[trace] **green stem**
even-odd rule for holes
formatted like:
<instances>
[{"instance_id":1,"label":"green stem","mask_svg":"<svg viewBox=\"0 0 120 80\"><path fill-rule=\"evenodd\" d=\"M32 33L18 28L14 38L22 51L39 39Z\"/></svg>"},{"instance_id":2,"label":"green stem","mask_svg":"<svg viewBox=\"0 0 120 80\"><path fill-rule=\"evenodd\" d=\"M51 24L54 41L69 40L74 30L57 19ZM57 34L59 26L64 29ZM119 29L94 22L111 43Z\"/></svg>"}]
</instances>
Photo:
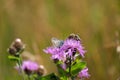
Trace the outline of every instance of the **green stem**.
<instances>
[{"instance_id":1,"label":"green stem","mask_svg":"<svg viewBox=\"0 0 120 80\"><path fill-rule=\"evenodd\" d=\"M28 80L31 80L30 76L28 74Z\"/></svg>"},{"instance_id":2,"label":"green stem","mask_svg":"<svg viewBox=\"0 0 120 80\"><path fill-rule=\"evenodd\" d=\"M22 60L19 56L20 59L17 61L19 68L20 72L22 75L23 80L25 80L24 72L21 67L22 65Z\"/></svg>"},{"instance_id":3,"label":"green stem","mask_svg":"<svg viewBox=\"0 0 120 80\"><path fill-rule=\"evenodd\" d=\"M71 65L69 65L69 76L71 76ZM71 64L71 61L70 62Z\"/></svg>"},{"instance_id":4,"label":"green stem","mask_svg":"<svg viewBox=\"0 0 120 80\"><path fill-rule=\"evenodd\" d=\"M70 55L69 63L70 61L69 70L69 78L70 76L71 80L74 80L74 77L72 76L71 69L72 64L71 57Z\"/></svg>"},{"instance_id":5,"label":"green stem","mask_svg":"<svg viewBox=\"0 0 120 80\"><path fill-rule=\"evenodd\" d=\"M72 77L71 76L71 80L74 80L76 78Z\"/></svg>"}]
</instances>

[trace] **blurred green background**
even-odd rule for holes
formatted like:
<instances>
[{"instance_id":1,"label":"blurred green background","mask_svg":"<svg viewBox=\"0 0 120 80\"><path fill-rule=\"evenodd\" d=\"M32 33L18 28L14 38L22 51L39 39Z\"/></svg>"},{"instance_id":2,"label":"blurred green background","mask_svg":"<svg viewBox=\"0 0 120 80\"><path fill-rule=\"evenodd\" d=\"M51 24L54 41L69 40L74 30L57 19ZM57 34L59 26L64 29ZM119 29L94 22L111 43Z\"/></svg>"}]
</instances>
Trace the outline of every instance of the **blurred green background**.
<instances>
[{"instance_id":1,"label":"blurred green background","mask_svg":"<svg viewBox=\"0 0 120 80\"><path fill-rule=\"evenodd\" d=\"M8 57L7 49L15 38L21 38L26 45L26 55L24 52L24 56L26 56L33 60L37 61L40 64L44 65L47 71L47 73L54 72L58 73L57 72L56 68L53 62L50 60L49 55L45 54L44 55L43 49L52 44L50 42L51 37L56 37L60 39L65 39L70 33L74 33L79 34L82 40L82 42L85 47L87 51L85 59L87 63L91 76L89 80L117 80L120 76L120 59L119 57L120 53L118 54L116 50L117 44L116 46L116 41L120 41L120 37L116 37L115 33L120 31L120 0L0 0L0 80L22 80L15 69L14 68L14 63L8 60L7 55ZM28 54L30 53L34 55L32 55Z\"/></svg>"}]
</instances>

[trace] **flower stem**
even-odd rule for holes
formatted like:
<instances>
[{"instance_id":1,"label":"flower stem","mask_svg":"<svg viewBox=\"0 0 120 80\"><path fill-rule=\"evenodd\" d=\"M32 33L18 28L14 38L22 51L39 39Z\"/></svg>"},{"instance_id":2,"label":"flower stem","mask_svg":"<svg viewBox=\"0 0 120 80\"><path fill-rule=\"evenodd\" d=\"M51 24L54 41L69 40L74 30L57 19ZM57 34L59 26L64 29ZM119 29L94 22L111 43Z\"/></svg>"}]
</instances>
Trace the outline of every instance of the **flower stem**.
<instances>
[{"instance_id":1,"label":"flower stem","mask_svg":"<svg viewBox=\"0 0 120 80\"><path fill-rule=\"evenodd\" d=\"M30 76L28 74L28 80L31 80Z\"/></svg>"},{"instance_id":2,"label":"flower stem","mask_svg":"<svg viewBox=\"0 0 120 80\"><path fill-rule=\"evenodd\" d=\"M19 56L19 61L18 59L17 63L19 67L20 72L22 75L23 80L25 80L24 72L21 67L22 65L22 60Z\"/></svg>"},{"instance_id":3,"label":"flower stem","mask_svg":"<svg viewBox=\"0 0 120 80\"><path fill-rule=\"evenodd\" d=\"M72 62L71 57L70 55L69 62L69 78L70 76L71 80L74 80L74 76L73 78L71 71Z\"/></svg>"},{"instance_id":4,"label":"flower stem","mask_svg":"<svg viewBox=\"0 0 120 80\"><path fill-rule=\"evenodd\" d=\"M70 55L69 64L69 76L71 76L71 57Z\"/></svg>"}]
</instances>

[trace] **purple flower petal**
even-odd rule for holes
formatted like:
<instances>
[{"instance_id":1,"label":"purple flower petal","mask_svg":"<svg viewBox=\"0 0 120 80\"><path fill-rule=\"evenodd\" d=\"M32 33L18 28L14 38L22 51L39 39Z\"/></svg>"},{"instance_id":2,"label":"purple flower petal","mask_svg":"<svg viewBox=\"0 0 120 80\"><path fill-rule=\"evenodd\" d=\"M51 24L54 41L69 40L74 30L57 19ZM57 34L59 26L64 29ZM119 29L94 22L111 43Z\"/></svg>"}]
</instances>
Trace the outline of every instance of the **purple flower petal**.
<instances>
[{"instance_id":1,"label":"purple flower petal","mask_svg":"<svg viewBox=\"0 0 120 80\"><path fill-rule=\"evenodd\" d=\"M62 60L64 62L66 57L68 56L72 56L74 52L75 54L77 50L78 52L80 55L80 56L84 57L85 51L83 47L84 46L82 46L80 41L75 39L71 39L67 38L69 39L64 40L62 46L58 47L52 46L45 49L44 50L45 53L48 53L52 55L52 57L50 58L55 59Z\"/></svg>"},{"instance_id":2,"label":"purple flower petal","mask_svg":"<svg viewBox=\"0 0 120 80\"><path fill-rule=\"evenodd\" d=\"M63 45L62 48L63 50L67 50L69 47L72 51L72 49L76 48L82 57L84 57L85 51L83 47L80 42L81 41L77 41L73 39L69 39L65 40Z\"/></svg>"},{"instance_id":3,"label":"purple flower petal","mask_svg":"<svg viewBox=\"0 0 120 80\"><path fill-rule=\"evenodd\" d=\"M81 78L88 78L90 76L88 72L88 68L84 68L83 70L79 72L78 76Z\"/></svg>"},{"instance_id":4,"label":"purple flower petal","mask_svg":"<svg viewBox=\"0 0 120 80\"><path fill-rule=\"evenodd\" d=\"M33 71L38 70L39 66L37 63L30 61L24 61L22 64L21 68L24 70L27 69L31 71Z\"/></svg>"},{"instance_id":5,"label":"purple flower petal","mask_svg":"<svg viewBox=\"0 0 120 80\"><path fill-rule=\"evenodd\" d=\"M27 70L31 71L35 71L39 69L39 65L37 63L30 61L23 61L22 66L21 64L21 68L24 72L26 68ZM14 67L16 68L14 69L17 69L19 72L20 70L18 65Z\"/></svg>"}]
</instances>

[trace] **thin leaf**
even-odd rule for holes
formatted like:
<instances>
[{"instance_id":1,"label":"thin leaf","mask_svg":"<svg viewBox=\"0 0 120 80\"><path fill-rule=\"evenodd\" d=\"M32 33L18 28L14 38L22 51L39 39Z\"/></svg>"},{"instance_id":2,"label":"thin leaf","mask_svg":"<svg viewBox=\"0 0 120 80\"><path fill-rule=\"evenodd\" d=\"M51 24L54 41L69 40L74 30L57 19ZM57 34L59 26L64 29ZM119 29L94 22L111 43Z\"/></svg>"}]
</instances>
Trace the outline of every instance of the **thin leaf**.
<instances>
[{"instance_id":1,"label":"thin leaf","mask_svg":"<svg viewBox=\"0 0 120 80\"><path fill-rule=\"evenodd\" d=\"M8 58L13 61L19 61L20 59L21 58L17 57L9 55Z\"/></svg>"},{"instance_id":2,"label":"thin leaf","mask_svg":"<svg viewBox=\"0 0 120 80\"><path fill-rule=\"evenodd\" d=\"M53 73L50 74L45 76L39 77L35 80L60 80L58 76L57 76Z\"/></svg>"}]
</instances>

